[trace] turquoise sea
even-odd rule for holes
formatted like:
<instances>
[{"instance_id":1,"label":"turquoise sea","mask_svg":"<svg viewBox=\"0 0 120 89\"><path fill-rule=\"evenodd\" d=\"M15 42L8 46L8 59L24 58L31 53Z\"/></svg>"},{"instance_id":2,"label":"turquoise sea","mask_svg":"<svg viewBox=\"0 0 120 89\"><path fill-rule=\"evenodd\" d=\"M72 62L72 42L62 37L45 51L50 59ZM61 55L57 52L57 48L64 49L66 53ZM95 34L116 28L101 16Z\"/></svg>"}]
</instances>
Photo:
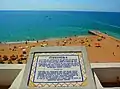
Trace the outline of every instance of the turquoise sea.
<instances>
[{"instance_id":1,"label":"turquoise sea","mask_svg":"<svg viewBox=\"0 0 120 89\"><path fill-rule=\"evenodd\" d=\"M45 39L52 38L56 38L69 36L80 35L88 35L88 30L99 30L103 32L105 32L112 36L119 38L120 38L120 13L116 12L93 12L75 11L0 11L0 41L18 41L38 39L40 40Z\"/></svg>"}]
</instances>

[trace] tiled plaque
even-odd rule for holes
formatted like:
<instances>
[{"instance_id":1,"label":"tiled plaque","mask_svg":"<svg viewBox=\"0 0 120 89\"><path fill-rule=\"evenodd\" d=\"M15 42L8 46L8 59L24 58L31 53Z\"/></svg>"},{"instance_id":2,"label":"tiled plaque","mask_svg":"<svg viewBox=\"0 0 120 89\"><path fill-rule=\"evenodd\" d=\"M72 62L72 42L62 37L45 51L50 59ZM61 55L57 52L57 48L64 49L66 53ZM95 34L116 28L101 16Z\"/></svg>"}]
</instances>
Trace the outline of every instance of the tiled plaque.
<instances>
[{"instance_id":1,"label":"tiled plaque","mask_svg":"<svg viewBox=\"0 0 120 89\"><path fill-rule=\"evenodd\" d=\"M27 88L40 88L38 89L47 88L45 89L53 88L51 89L58 88L71 88L87 87L89 84L89 79L87 75L84 58L83 54L84 54L82 50L74 51L73 50L69 51L64 51L64 50L59 52L59 50L48 52L47 51L45 47L46 52L34 52L32 56L32 60L29 66L31 68L29 68L30 70L28 74L27 72ZM95 89L94 87L93 89Z\"/></svg>"}]
</instances>

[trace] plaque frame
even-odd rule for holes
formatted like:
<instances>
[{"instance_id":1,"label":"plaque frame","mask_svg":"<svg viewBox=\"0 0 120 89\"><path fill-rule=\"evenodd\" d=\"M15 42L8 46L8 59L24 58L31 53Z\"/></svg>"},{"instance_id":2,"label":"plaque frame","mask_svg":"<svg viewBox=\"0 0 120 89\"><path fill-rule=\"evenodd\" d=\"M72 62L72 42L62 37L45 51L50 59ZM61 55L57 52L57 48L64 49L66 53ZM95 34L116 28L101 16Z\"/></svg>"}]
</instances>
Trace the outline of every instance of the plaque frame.
<instances>
[{"instance_id":1,"label":"plaque frame","mask_svg":"<svg viewBox=\"0 0 120 89\"><path fill-rule=\"evenodd\" d=\"M68 46L70 47L66 46L56 46L52 47L36 47L32 48L29 54L28 61L26 65L22 80L20 85L20 89L96 89L96 85L95 84L94 79L91 68L90 69L90 64L88 60L86 48L83 46ZM46 53L47 51L47 53L51 52L55 53L53 52L59 52L57 53L62 52L82 52L82 56L84 60L85 69L86 71L87 81L87 85L83 86L75 87L39 87L41 88L35 87L29 87L28 84L29 77L31 69L31 64L34 57L34 53Z\"/></svg>"}]
</instances>

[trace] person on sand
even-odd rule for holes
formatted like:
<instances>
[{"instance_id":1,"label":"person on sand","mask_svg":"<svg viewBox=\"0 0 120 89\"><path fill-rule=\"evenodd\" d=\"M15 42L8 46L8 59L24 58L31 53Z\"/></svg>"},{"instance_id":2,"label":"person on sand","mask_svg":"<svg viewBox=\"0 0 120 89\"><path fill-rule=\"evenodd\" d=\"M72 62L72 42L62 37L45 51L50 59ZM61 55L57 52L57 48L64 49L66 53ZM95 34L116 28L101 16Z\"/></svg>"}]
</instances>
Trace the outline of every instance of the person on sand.
<instances>
[{"instance_id":1,"label":"person on sand","mask_svg":"<svg viewBox=\"0 0 120 89\"><path fill-rule=\"evenodd\" d=\"M12 48L9 48L9 50L12 50Z\"/></svg>"},{"instance_id":2,"label":"person on sand","mask_svg":"<svg viewBox=\"0 0 120 89\"><path fill-rule=\"evenodd\" d=\"M29 43L27 42L26 40L25 44Z\"/></svg>"},{"instance_id":3,"label":"person on sand","mask_svg":"<svg viewBox=\"0 0 120 89\"><path fill-rule=\"evenodd\" d=\"M69 40L72 40L72 38L69 38Z\"/></svg>"},{"instance_id":4,"label":"person on sand","mask_svg":"<svg viewBox=\"0 0 120 89\"><path fill-rule=\"evenodd\" d=\"M63 43L62 46L65 46L65 43Z\"/></svg>"},{"instance_id":5,"label":"person on sand","mask_svg":"<svg viewBox=\"0 0 120 89\"><path fill-rule=\"evenodd\" d=\"M91 47L91 44L88 44L88 47Z\"/></svg>"},{"instance_id":6,"label":"person on sand","mask_svg":"<svg viewBox=\"0 0 120 89\"><path fill-rule=\"evenodd\" d=\"M102 39L100 36L97 40L97 41L101 41Z\"/></svg>"},{"instance_id":7,"label":"person on sand","mask_svg":"<svg viewBox=\"0 0 120 89\"><path fill-rule=\"evenodd\" d=\"M8 64L13 64L11 60L8 60Z\"/></svg>"},{"instance_id":8,"label":"person on sand","mask_svg":"<svg viewBox=\"0 0 120 89\"><path fill-rule=\"evenodd\" d=\"M63 41L66 45L67 41L66 40Z\"/></svg>"},{"instance_id":9,"label":"person on sand","mask_svg":"<svg viewBox=\"0 0 120 89\"><path fill-rule=\"evenodd\" d=\"M14 54L10 56L10 60L16 60L16 58Z\"/></svg>"},{"instance_id":10,"label":"person on sand","mask_svg":"<svg viewBox=\"0 0 120 89\"><path fill-rule=\"evenodd\" d=\"M101 47L100 43L95 43L95 47L97 47L101 48Z\"/></svg>"},{"instance_id":11,"label":"person on sand","mask_svg":"<svg viewBox=\"0 0 120 89\"><path fill-rule=\"evenodd\" d=\"M16 49L18 47L15 46L12 48Z\"/></svg>"},{"instance_id":12,"label":"person on sand","mask_svg":"<svg viewBox=\"0 0 120 89\"><path fill-rule=\"evenodd\" d=\"M16 61L19 63L17 64L22 64L24 63L20 60Z\"/></svg>"},{"instance_id":13,"label":"person on sand","mask_svg":"<svg viewBox=\"0 0 120 89\"><path fill-rule=\"evenodd\" d=\"M115 55L115 53L113 52L114 57Z\"/></svg>"},{"instance_id":14,"label":"person on sand","mask_svg":"<svg viewBox=\"0 0 120 89\"><path fill-rule=\"evenodd\" d=\"M7 55L3 55L3 59L4 61L8 60L8 56Z\"/></svg>"},{"instance_id":15,"label":"person on sand","mask_svg":"<svg viewBox=\"0 0 120 89\"><path fill-rule=\"evenodd\" d=\"M120 46L118 45L117 45L118 49Z\"/></svg>"},{"instance_id":16,"label":"person on sand","mask_svg":"<svg viewBox=\"0 0 120 89\"><path fill-rule=\"evenodd\" d=\"M36 42L38 43L38 39Z\"/></svg>"}]
</instances>

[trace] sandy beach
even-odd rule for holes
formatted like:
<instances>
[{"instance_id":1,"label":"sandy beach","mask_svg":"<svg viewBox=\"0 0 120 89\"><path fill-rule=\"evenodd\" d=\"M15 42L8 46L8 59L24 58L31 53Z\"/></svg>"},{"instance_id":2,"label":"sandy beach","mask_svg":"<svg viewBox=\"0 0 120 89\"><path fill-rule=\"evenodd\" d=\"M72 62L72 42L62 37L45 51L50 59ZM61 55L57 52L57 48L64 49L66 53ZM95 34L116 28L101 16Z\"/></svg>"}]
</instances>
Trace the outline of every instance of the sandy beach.
<instances>
[{"instance_id":1,"label":"sandy beach","mask_svg":"<svg viewBox=\"0 0 120 89\"><path fill-rule=\"evenodd\" d=\"M56 39L51 39L38 41L34 41L26 42L28 41L18 42L11 42L4 44L6 43L1 43L0 46L0 63L5 64L21 64L23 63L24 65L27 61L28 54L31 48L34 47L39 46L43 47L48 46L86 46L86 47L88 54L88 59L89 59L91 63L103 63L116 62L120 62L120 41L119 41L114 38L113 40L113 37L107 36L103 38L99 36L95 35L91 35L89 36L80 36L68 37Z\"/></svg>"}]
</instances>

